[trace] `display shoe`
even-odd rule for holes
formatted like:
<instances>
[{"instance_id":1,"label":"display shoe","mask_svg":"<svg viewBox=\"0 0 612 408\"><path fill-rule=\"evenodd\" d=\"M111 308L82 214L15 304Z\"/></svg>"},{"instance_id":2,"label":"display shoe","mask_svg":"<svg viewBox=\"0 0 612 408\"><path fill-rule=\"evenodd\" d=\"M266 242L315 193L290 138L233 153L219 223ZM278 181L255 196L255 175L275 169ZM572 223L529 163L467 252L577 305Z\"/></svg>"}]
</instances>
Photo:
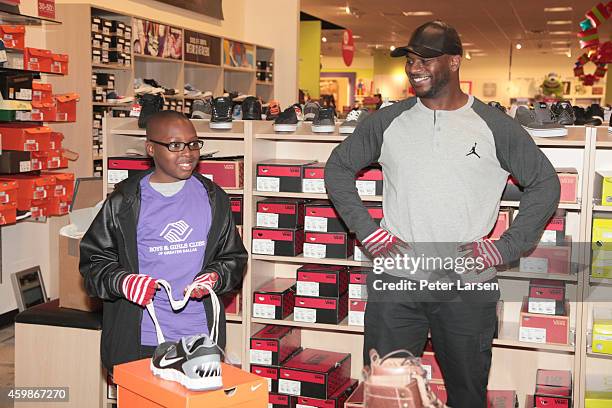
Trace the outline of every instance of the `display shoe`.
<instances>
[{"instance_id":1,"label":"display shoe","mask_svg":"<svg viewBox=\"0 0 612 408\"><path fill-rule=\"evenodd\" d=\"M143 94L139 99L139 103L141 107L140 113L138 119L138 124L139 128L146 128L146 124L150 116L162 110L164 104L164 100L162 96L158 94Z\"/></svg>"},{"instance_id":2,"label":"display shoe","mask_svg":"<svg viewBox=\"0 0 612 408\"><path fill-rule=\"evenodd\" d=\"M599 126L603 124L604 120L604 115L605 115L603 110L599 104L593 104L586 109L586 120L584 124L594 126Z\"/></svg>"},{"instance_id":3,"label":"display shoe","mask_svg":"<svg viewBox=\"0 0 612 408\"><path fill-rule=\"evenodd\" d=\"M292 132L297 130L298 123L298 119L294 108L295 107L291 106L286 109L275 119L274 126L274 130L277 132Z\"/></svg>"},{"instance_id":4,"label":"display shoe","mask_svg":"<svg viewBox=\"0 0 612 408\"><path fill-rule=\"evenodd\" d=\"M245 98L242 104L242 120L261 120L262 110L261 103L257 98L253 96L248 96L250 97Z\"/></svg>"},{"instance_id":5,"label":"display shoe","mask_svg":"<svg viewBox=\"0 0 612 408\"><path fill-rule=\"evenodd\" d=\"M220 302L210 285L198 283L194 283L187 288L183 300L173 300L171 286L167 281L157 280L159 287L167 292L172 309L176 311L181 310L187 303L193 290L203 287L209 291L213 312L213 322L210 336L202 334L183 337L175 342L165 340L156 316L153 302L149 303L146 307L153 321L156 331L158 345L151 359L150 368L153 374L169 381L177 382L189 389L198 391L218 389L222 387L221 349L217 346L220 306Z\"/></svg>"},{"instance_id":6,"label":"display shoe","mask_svg":"<svg viewBox=\"0 0 612 408\"><path fill-rule=\"evenodd\" d=\"M305 105L303 111L304 117L304 121L313 121L320 107L319 103L315 101L308 101Z\"/></svg>"},{"instance_id":7,"label":"display shoe","mask_svg":"<svg viewBox=\"0 0 612 408\"><path fill-rule=\"evenodd\" d=\"M296 116L299 122L304 121L304 117L302 105L298 104L300 103L296 103L290 106L295 110Z\"/></svg>"},{"instance_id":8,"label":"display shoe","mask_svg":"<svg viewBox=\"0 0 612 408\"><path fill-rule=\"evenodd\" d=\"M555 103L551 106L551 110L557 123L565 126L574 124L575 118L573 107L569 101L560 101Z\"/></svg>"},{"instance_id":9,"label":"display shoe","mask_svg":"<svg viewBox=\"0 0 612 408\"><path fill-rule=\"evenodd\" d=\"M320 107L313 121L311 129L312 129L312 132L319 133L327 133L334 132L335 128L335 112L333 107Z\"/></svg>"},{"instance_id":10,"label":"display shoe","mask_svg":"<svg viewBox=\"0 0 612 408\"><path fill-rule=\"evenodd\" d=\"M357 125L367 116L368 111L365 109L354 109L348 113L346 120L340 125L339 130L339 134L352 134Z\"/></svg>"},{"instance_id":11,"label":"display shoe","mask_svg":"<svg viewBox=\"0 0 612 408\"><path fill-rule=\"evenodd\" d=\"M212 103L212 112L211 119L209 125L211 129L232 129L232 100L228 97L221 96L214 99Z\"/></svg>"},{"instance_id":12,"label":"display shoe","mask_svg":"<svg viewBox=\"0 0 612 408\"><path fill-rule=\"evenodd\" d=\"M210 119L212 110L211 104L212 103L208 100L197 99L192 102L190 115L191 119Z\"/></svg>"},{"instance_id":13,"label":"display shoe","mask_svg":"<svg viewBox=\"0 0 612 408\"><path fill-rule=\"evenodd\" d=\"M575 119L573 124L581 126L585 125L587 119L586 114L586 112L584 108L579 106L573 106L574 117Z\"/></svg>"},{"instance_id":14,"label":"display shoe","mask_svg":"<svg viewBox=\"0 0 612 408\"><path fill-rule=\"evenodd\" d=\"M567 129L560 125L554 122L552 114L544 102L538 102L535 109L530 109L525 106L519 106L517 109L515 118L531 136L538 137L550 137L567 136Z\"/></svg>"},{"instance_id":15,"label":"display shoe","mask_svg":"<svg viewBox=\"0 0 612 408\"><path fill-rule=\"evenodd\" d=\"M381 358L375 350L371 350L370 354L371 360L370 366L364 370L365 379L364 386L364 402L366 407L371 408L401 407L410 408L446 408L445 404L440 401L430 388L427 379L427 372L420 363L420 359L415 357L406 350L399 350L388 354ZM396 357L401 354L407 357Z\"/></svg>"}]
</instances>

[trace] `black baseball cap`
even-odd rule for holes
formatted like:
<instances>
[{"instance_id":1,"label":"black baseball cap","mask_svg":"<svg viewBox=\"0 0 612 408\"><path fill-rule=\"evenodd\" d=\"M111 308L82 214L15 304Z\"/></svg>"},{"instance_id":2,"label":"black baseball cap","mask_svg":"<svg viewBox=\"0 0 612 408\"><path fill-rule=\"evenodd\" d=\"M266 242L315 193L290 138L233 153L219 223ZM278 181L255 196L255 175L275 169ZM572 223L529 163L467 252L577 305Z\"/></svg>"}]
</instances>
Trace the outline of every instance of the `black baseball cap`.
<instances>
[{"instance_id":1,"label":"black baseball cap","mask_svg":"<svg viewBox=\"0 0 612 408\"><path fill-rule=\"evenodd\" d=\"M399 57L406 56L409 52L417 55L423 58L434 58L445 54L450 55L462 55L463 52L460 37L455 29L442 21L437 20L428 22L418 27L413 33L409 41L408 45L394 49L391 53L391 57Z\"/></svg>"}]
</instances>

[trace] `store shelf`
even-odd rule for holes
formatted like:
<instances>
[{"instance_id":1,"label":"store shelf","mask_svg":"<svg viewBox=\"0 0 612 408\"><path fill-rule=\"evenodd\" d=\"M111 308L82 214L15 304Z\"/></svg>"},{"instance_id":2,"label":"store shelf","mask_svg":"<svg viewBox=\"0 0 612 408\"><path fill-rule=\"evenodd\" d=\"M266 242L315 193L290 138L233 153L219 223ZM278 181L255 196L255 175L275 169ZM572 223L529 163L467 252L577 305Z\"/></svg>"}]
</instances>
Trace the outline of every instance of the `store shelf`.
<instances>
[{"instance_id":1,"label":"store shelf","mask_svg":"<svg viewBox=\"0 0 612 408\"><path fill-rule=\"evenodd\" d=\"M588 348L587 346L587 353L586 351L587 356L595 358L602 359L612 360L612 355L610 354L594 353L589 346Z\"/></svg>"},{"instance_id":2,"label":"store shelf","mask_svg":"<svg viewBox=\"0 0 612 408\"><path fill-rule=\"evenodd\" d=\"M608 132L608 131L607 127L597 127L596 147L601 148L612 148L612 133Z\"/></svg>"},{"instance_id":3,"label":"store shelf","mask_svg":"<svg viewBox=\"0 0 612 408\"><path fill-rule=\"evenodd\" d=\"M226 71L241 72L250 73L254 73L256 69L252 68L238 67L227 66L223 66L223 69Z\"/></svg>"},{"instance_id":4,"label":"store shelf","mask_svg":"<svg viewBox=\"0 0 612 408\"><path fill-rule=\"evenodd\" d=\"M522 272L518 270L508 270L506 271L501 271L497 272L497 276L501 278L518 279L543 279L563 281L572 282L577 282L577 275L551 274L547 274L526 272Z\"/></svg>"},{"instance_id":5,"label":"store shelf","mask_svg":"<svg viewBox=\"0 0 612 408\"><path fill-rule=\"evenodd\" d=\"M320 142L324 143L331 142L341 142L346 139L347 135L331 134L325 134L321 135L312 133L300 134L300 128L295 132L283 132L264 134L258 134L254 137L257 139L276 140L289 141L312 142Z\"/></svg>"},{"instance_id":6,"label":"store shelf","mask_svg":"<svg viewBox=\"0 0 612 408\"><path fill-rule=\"evenodd\" d=\"M324 200L328 200L329 198L327 194L317 193L303 193L281 192L271 192L253 191L253 196L270 197L292 198L315 199ZM382 196L360 196L363 201L382 202Z\"/></svg>"},{"instance_id":7,"label":"store shelf","mask_svg":"<svg viewBox=\"0 0 612 408\"><path fill-rule=\"evenodd\" d=\"M183 63L182 59L176 59L159 57L140 54L135 54L134 52L133 56L135 59L140 60L151 61L167 63L181 64Z\"/></svg>"},{"instance_id":8,"label":"store shelf","mask_svg":"<svg viewBox=\"0 0 612 408\"><path fill-rule=\"evenodd\" d=\"M37 75L45 75L60 76L64 76L64 74L58 73L49 72L45 72L29 70L21 68L17 68L4 66L0 66L0 72L17 73L29 73Z\"/></svg>"},{"instance_id":9,"label":"store shelf","mask_svg":"<svg viewBox=\"0 0 612 408\"><path fill-rule=\"evenodd\" d=\"M205 68L219 69L223 68L219 65L216 65L212 64L202 63L187 61L183 61L186 67L187 66Z\"/></svg>"},{"instance_id":10,"label":"store shelf","mask_svg":"<svg viewBox=\"0 0 612 408\"><path fill-rule=\"evenodd\" d=\"M297 322L293 320L293 315L289 315L286 320L281 320L257 318L251 318L252 323L269 324L305 328L310 329L354 333L358 333L360 334L364 332L364 328L361 326L354 326L348 325L348 318L345 318L343 321L336 325L332 324L317 323Z\"/></svg>"},{"instance_id":11,"label":"store shelf","mask_svg":"<svg viewBox=\"0 0 612 408\"><path fill-rule=\"evenodd\" d=\"M209 120L192 120L198 137L206 139L244 139L244 134L242 131L226 130L212 131L209 127ZM111 130L111 134L117 134L119 135L145 137L146 133L145 129L138 128L138 120L135 118ZM240 123L235 124L235 128L242 130L243 128Z\"/></svg>"},{"instance_id":12,"label":"store shelf","mask_svg":"<svg viewBox=\"0 0 612 408\"><path fill-rule=\"evenodd\" d=\"M590 276L589 277L589 281L591 285L595 285L612 286L612 279L606 278L597 278Z\"/></svg>"},{"instance_id":13,"label":"store shelf","mask_svg":"<svg viewBox=\"0 0 612 408\"><path fill-rule=\"evenodd\" d=\"M92 102L92 106L117 108L124 109L131 109L133 102L121 103L117 103L97 102Z\"/></svg>"},{"instance_id":14,"label":"store shelf","mask_svg":"<svg viewBox=\"0 0 612 408\"><path fill-rule=\"evenodd\" d=\"M532 350L538 350L556 352L574 353L575 349L574 345L564 345L548 344L524 342L518 340L519 336L519 324L516 322L503 322L502 327L498 338L493 340L494 346L499 346Z\"/></svg>"},{"instance_id":15,"label":"store shelf","mask_svg":"<svg viewBox=\"0 0 612 408\"><path fill-rule=\"evenodd\" d=\"M92 63L92 68L95 69L117 70L122 71L130 71L133 69L129 66L128 66L117 64L108 64L96 63Z\"/></svg>"},{"instance_id":16,"label":"store shelf","mask_svg":"<svg viewBox=\"0 0 612 408\"><path fill-rule=\"evenodd\" d=\"M17 25L38 26L44 24L50 24L57 25L62 24L61 21L35 16L22 14L18 12L18 7L5 4L0 4L0 24L5 25Z\"/></svg>"},{"instance_id":17,"label":"store shelf","mask_svg":"<svg viewBox=\"0 0 612 408\"><path fill-rule=\"evenodd\" d=\"M581 204L577 203L560 203L558 206L559 209L580 210L581 208ZM504 207L514 207L518 208L520 206L520 202L518 201L501 201L500 205Z\"/></svg>"},{"instance_id":18,"label":"store shelf","mask_svg":"<svg viewBox=\"0 0 612 408\"><path fill-rule=\"evenodd\" d=\"M612 212L612 206L606 206L598 205L594 205L593 207L593 211L600 212Z\"/></svg>"},{"instance_id":19,"label":"store shelf","mask_svg":"<svg viewBox=\"0 0 612 408\"><path fill-rule=\"evenodd\" d=\"M241 323L243 320L243 318L241 314L233 314L227 313L226 316L226 321L229 322L234 322Z\"/></svg>"},{"instance_id":20,"label":"store shelf","mask_svg":"<svg viewBox=\"0 0 612 408\"><path fill-rule=\"evenodd\" d=\"M362 261L356 261L351 258L345 259L339 259L325 258L321 259L317 258L307 258L302 255L294 256L296 257L284 256L264 255L252 254L251 257L253 260L257 260L275 262L294 263L305 264L309 263L331 265L356 266L371 266L372 262Z\"/></svg>"},{"instance_id":21,"label":"store shelf","mask_svg":"<svg viewBox=\"0 0 612 408\"><path fill-rule=\"evenodd\" d=\"M256 85L268 86L272 86L274 85L273 82L261 81L257 80L259 81L256 81Z\"/></svg>"},{"instance_id":22,"label":"store shelf","mask_svg":"<svg viewBox=\"0 0 612 408\"><path fill-rule=\"evenodd\" d=\"M236 195L240 195L244 194L244 190L242 189L233 189L223 188L224 191L228 194Z\"/></svg>"},{"instance_id":23,"label":"store shelf","mask_svg":"<svg viewBox=\"0 0 612 408\"><path fill-rule=\"evenodd\" d=\"M571 126L567 127L568 131L568 135L561 137L533 137L533 139L538 146L543 147L584 147L586 142L585 138L584 127Z\"/></svg>"}]
</instances>

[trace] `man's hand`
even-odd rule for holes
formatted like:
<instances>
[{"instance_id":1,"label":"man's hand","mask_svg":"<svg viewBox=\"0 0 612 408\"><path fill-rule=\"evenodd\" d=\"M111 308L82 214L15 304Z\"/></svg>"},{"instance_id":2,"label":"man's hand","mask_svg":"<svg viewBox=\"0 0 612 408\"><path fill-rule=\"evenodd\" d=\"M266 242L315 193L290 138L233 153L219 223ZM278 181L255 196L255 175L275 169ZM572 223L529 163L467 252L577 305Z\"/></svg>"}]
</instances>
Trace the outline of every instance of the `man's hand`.
<instances>
[{"instance_id":1,"label":"man's hand","mask_svg":"<svg viewBox=\"0 0 612 408\"><path fill-rule=\"evenodd\" d=\"M395 255L401 255L411 248L410 246L383 228L379 228L362 241L363 247L373 258L384 257L391 257Z\"/></svg>"},{"instance_id":2,"label":"man's hand","mask_svg":"<svg viewBox=\"0 0 612 408\"><path fill-rule=\"evenodd\" d=\"M489 239L484 239L479 241L469 243L461 245L458 248L460 252L465 252L464 257L473 259L479 266L475 268L478 273L491 267L503 264L503 259L494 242Z\"/></svg>"},{"instance_id":3,"label":"man's hand","mask_svg":"<svg viewBox=\"0 0 612 408\"><path fill-rule=\"evenodd\" d=\"M214 288L219 279L219 275L215 272L211 272L207 273L204 273L194 279L194 283L199 283L206 284L210 285L210 287ZM209 291L203 286L197 286L191 293L190 297L193 299L200 299L209 294ZM185 287L185 292L187 289Z\"/></svg>"},{"instance_id":4,"label":"man's hand","mask_svg":"<svg viewBox=\"0 0 612 408\"><path fill-rule=\"evenodd\" d=\"M124 297L128 300L140 306L145 306L150 302L151 302L155 294L157 287L157 280L150 277L151 276L140 274L129 274L123 278L121 287Z\"/></svg>"}]
</instances>

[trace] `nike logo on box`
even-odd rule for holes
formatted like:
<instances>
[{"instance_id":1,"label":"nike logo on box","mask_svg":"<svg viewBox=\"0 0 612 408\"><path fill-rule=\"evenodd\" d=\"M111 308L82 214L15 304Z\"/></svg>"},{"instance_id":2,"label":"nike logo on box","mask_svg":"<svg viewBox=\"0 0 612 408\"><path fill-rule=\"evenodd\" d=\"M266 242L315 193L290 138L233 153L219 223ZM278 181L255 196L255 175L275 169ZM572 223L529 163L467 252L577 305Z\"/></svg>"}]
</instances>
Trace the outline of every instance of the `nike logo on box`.
<instances>
[{"instance_id":1,"label":"nike logo on box","mask_svg":"<svg viewBox=\"0 0 612 408\"><path fill-rule=\"evenodd\" d=\"M257 391L256 390L260 387L261 387L262 384L260 383L261 384L253 385L251 387L251 392Z\"/></svg>"}]
</instances>

